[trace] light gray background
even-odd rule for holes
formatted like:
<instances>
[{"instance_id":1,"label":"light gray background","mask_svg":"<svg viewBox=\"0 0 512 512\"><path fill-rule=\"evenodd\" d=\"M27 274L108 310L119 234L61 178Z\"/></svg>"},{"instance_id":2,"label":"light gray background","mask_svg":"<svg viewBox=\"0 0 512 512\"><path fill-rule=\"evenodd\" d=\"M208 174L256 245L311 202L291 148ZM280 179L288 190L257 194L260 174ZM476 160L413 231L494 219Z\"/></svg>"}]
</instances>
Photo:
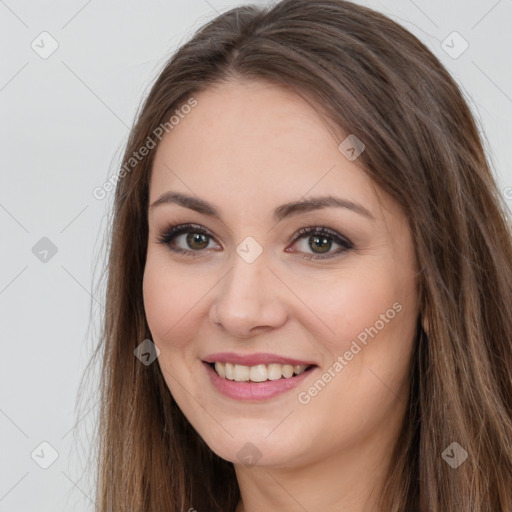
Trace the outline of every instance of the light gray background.
<instances>
[{"instance_id":1,"label":"light gray background","mask_svg":"<svg viewBox=\"0 0 512 512\"><path fill-rule=\"evenodd\" d=\"M107 211L113 193L103 200L94 199L91 191L116 170L136 109L170 53L208 19L242 2L214 0L128 2L89 0L34 2L18 0L0 0L0 29L2 65L0 71L0 123L2 147L2 185L0 191L0 224L2 231L0 278L0 303L2 335L0 414L1 449L0 512L95 510L85 457L90 451L86 435L94 427L95 412L93 396L80 412L75 410L79 382L91 353L101 305L94 283L97 278ZM512 206L512 75L511 66L512 34L512 0L405 0L361 1L398 21L427 44L461 85L487 139L488 151L503 194ZM440 45L455 30L470 44L458 58L451 58ZM49 237L58 252L43 263L31 250L42 237ZM39 37L47 30L60 46L45 60L30 47L33 41L48 50L50 40ZM51 462L52 452L42 441L49 443L59 454L49 469L42 469L31 456L40 463ZM461 41L448 42L458 53Z\"/></svg>"}]
</instances>

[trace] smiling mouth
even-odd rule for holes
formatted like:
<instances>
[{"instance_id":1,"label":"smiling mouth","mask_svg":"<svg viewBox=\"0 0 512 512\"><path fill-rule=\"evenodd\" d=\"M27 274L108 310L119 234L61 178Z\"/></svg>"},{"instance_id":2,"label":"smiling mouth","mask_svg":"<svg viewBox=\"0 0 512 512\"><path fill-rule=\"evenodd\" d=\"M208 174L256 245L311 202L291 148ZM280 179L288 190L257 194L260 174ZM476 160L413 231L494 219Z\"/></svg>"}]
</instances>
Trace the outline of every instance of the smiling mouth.
<instances>
[{"instance_id":1,"label":"smiling mouth","mask_svg":"<svg viewBox=\"0 0 512 512\"><path fill-rule=\"evenodd\" d=\"M229 380L240 382L258 382L273 381L281 379L288 379L308 371L312 369L316 365L296 365L272 363L273 364L262 364L251 366L242 365L230 363L217 362L213 363L206 363L222 378Z\"/></svg>"}]
</instances>

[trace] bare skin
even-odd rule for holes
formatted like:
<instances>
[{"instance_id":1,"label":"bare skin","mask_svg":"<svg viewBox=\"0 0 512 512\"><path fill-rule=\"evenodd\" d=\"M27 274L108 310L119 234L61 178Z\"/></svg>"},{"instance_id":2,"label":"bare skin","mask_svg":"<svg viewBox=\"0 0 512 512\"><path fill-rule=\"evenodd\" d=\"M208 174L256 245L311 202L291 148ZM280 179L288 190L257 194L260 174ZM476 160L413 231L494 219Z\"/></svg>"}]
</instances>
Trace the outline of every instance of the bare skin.
<instances>
[{"instance_id":1,"label":"bare skin","mask_svg":"<svg viewBox=\"0 0 512 512\"><path fill-rule=\"evenodd\" d=\"M196 95L198 105L163 139L156 152L150 188L150 206L166 192L178 192L208 201L222 214L220 219L169 202L148 208L149 238L143 290L146 314L154 342L161 351L158 360L170 391L188 420L215 453L234 464L242 497L236 512L283 511L363 512L373 510L405 410L415 329L418 316L416 270L413 243L407 220L396 204L370 180L358 164L346 157L315 109L288 89L258 81L227 83ZM266 352L315 362L316 366L299 386L265 401L251 402L224 396L211 383L202 361L213 352L261 353ZM329 206L275 220L271 212L281 204L327 195L347 199L364 207L373 219L348 208ZM210 234L203 245L181 233L166 245L157 241L169 224L203 226ZM352 248L345 249L331 236L308 234L296 239L298 229L323 226L351 242ZM235 249L250 236L264 250L249 264ZM245 463L237 453L250 442L254 465ZM372 326L374 330L357 352L352 343ZM324 374L324 386L315 392L310 389ZM187 254L176 253L172 248L187 250Z\"/></svg>"}]
</instances>

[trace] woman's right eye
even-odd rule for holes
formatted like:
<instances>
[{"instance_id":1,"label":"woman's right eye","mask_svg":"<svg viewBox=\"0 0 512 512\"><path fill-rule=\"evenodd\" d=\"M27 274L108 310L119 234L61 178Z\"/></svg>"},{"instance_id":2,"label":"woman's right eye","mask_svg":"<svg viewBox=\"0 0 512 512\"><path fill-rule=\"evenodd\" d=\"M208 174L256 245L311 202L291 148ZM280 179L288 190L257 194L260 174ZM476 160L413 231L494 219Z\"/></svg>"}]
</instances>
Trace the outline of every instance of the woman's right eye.
<instances>
[{"instance_id":1,"label":"woman's right eye","mask_svg":"<svg viewBox=\"0 0 512 512\"><path fill-rule=\"evenodd\" d=\"M207 249L209 244L213 239L207 230L202 226L191 224L182 224L178 225L172 225L166 228L158 237L158 243L164 244L168 246L170 250L182 254L192 256L199 256L204 249Z\"/></svg>"}]
</instances>

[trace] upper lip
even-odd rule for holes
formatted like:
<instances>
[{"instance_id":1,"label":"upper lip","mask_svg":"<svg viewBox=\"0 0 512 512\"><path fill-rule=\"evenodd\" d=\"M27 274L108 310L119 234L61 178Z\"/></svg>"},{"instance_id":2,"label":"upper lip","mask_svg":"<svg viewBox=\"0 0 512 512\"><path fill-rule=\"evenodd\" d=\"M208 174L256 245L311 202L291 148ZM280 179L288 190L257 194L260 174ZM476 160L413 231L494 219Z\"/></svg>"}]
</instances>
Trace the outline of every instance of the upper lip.
<instances>
[{"instance_id":1,"label":"upper lip","mask_svg":"<svg viewBox=\"0 0 512 512\"><path fill-rule=\"evenodd\" d=\"M314 362L310 361L301 360L275 354L267 353L241 354L230 352L223 352L221 353L215 353L207 356L203 361L210 363L220 362L223 363L229 363L250 366L262 364L268 365L273 363L305 366L316 365Z\"/></svg>"}]
</instances>

